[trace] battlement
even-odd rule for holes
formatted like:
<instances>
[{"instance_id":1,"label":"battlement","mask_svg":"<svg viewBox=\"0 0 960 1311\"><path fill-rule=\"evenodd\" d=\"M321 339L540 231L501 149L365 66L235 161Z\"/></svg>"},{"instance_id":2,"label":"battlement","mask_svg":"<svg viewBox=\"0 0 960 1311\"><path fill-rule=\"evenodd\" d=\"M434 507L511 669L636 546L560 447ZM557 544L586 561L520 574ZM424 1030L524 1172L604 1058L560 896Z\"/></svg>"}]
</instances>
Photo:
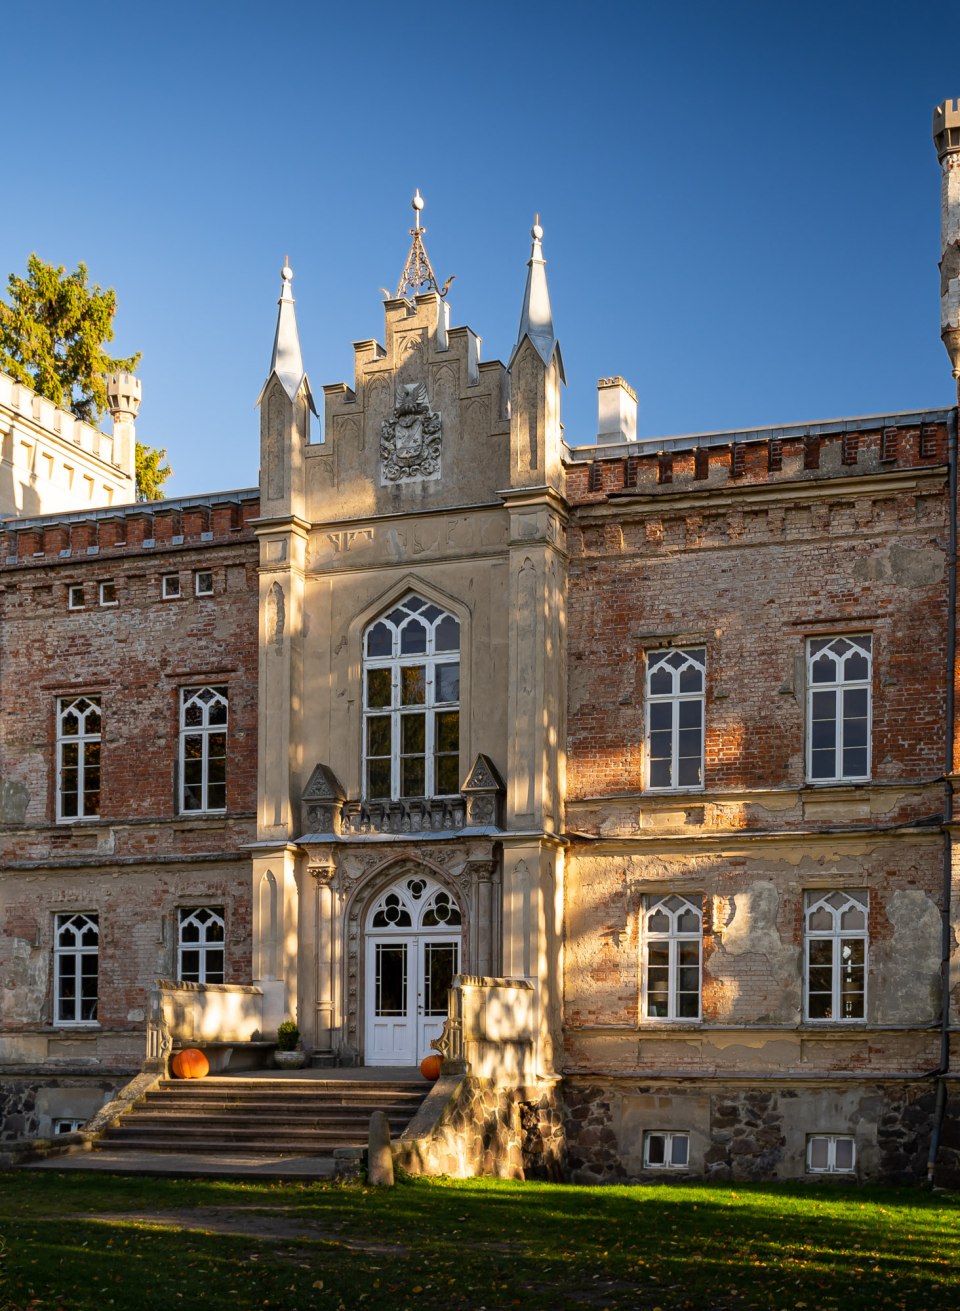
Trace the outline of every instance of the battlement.
<instances>
[{"instance_id":1,"label":"battlement","mask_svg":"<svg viewBox=\"0 0 960 1311\"><path fill-rule=\"evenodd\" d=\"M871 475L947 464L948 425L953 422L954 411L927 410L916 412L677 437L573 448L565 450L568 499L576 505L612 498L713 491L723 487Z\"/></svg>"},{"instance_id":2,"label":"battlement","mask_svg":"<svg viewBox=\"0 0 960 1311\"><path fill-rule=\"evenodd\" d=\"M83 421L4 373L0 373L0 518L105 506L135 500L135 483L132 468L119 458L114 437Z\"/></svg>"},{"instance_id":3,"label":"battlement","mask_svg":"<svg viewBox=\"0 0 960 1311\"><path fill-rule=\"evenodd\" d=\"M259 491L255 488L221 493L0 521L0 570L27 566L44 566L70 559L76 562L81 560L180 550L241 540L255 541L253 522L259 515Z\"/></svg>"},{"instance_id":4,"label":"battlement","mask_svg":"<svg viewBox=\"0 0 960 1311\"><path fill-rule=\"evenodd\" d=\"M946 154L960 151L960 99L949 99L934 108L932 131L938 157L942 160Z\"/></svg>"}]
</instances>

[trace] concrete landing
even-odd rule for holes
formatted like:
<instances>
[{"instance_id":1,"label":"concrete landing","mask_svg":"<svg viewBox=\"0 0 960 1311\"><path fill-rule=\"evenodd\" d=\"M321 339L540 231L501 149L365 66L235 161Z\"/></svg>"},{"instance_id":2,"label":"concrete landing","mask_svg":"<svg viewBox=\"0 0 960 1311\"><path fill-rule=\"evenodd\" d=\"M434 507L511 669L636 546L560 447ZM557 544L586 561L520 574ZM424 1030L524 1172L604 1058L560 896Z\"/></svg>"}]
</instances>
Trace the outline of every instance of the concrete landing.
<instances>
[{"instance_id":1,"label":"concrete landing","mask_svg":"<svg viewBox=\"0 0 960 1311\"><path fill-rule=\"evenodd\" d=\"M276 1178L325 1180L335 1178L335 1163L333 1157L323 1156L245 1155L241 1154L173 1153L98 1150L72 1153L23 1164L15 1168L30 1170L99 1172L119 1175L191 1177L196 1178Z\"/></svg>"}]
</instances>

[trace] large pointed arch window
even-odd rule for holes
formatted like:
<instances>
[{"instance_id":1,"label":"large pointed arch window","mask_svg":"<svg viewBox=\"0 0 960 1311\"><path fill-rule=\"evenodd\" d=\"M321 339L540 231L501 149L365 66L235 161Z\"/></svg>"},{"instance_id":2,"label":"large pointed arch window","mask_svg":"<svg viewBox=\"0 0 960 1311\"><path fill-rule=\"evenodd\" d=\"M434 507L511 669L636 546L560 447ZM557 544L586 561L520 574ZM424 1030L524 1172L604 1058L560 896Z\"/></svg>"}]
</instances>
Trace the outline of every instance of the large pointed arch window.
<instances>
[{"instance_id":1,"label":"large pointed arch window","mask_svg":"<svg viewBox=\"0 0 960 1311\"><path fill-rule=\"evenodd\" d=\"M371 625L364 634L364 797L368 800L397 800L452 795L459 791L459 730L460 624L453 615L416 595L410 595Z\"/></svg>"}]
</instances>

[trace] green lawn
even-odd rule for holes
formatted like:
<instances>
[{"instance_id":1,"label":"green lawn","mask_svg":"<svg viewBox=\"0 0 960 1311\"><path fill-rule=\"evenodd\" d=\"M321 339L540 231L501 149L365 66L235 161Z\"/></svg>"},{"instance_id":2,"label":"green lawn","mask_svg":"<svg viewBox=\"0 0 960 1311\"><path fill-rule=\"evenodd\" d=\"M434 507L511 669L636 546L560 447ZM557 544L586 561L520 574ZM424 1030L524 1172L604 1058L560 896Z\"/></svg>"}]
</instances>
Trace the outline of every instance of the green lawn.
<instances>
[{"instance_id":1,"label":"green lawn","mask_svg":"<svg viewBox=\"0 0 960 1311\"><path fill-rule=\"evenodd\" d=\"M180 1181L95 1175L14 1172L0 1175L0 1304L3 1311L103 1308L155 1311L195 1307L237 1311L265 1307L289 1311L462 1308L622 1308L709 1311L743 1308L934 1311L960 1305L960 1196L902 1190L842 1190L826 1187L721 1187L669 1186L589 1188L482 1181L402 1181L393 1191L323 1184Z\"/></svg>"}]
</instances>

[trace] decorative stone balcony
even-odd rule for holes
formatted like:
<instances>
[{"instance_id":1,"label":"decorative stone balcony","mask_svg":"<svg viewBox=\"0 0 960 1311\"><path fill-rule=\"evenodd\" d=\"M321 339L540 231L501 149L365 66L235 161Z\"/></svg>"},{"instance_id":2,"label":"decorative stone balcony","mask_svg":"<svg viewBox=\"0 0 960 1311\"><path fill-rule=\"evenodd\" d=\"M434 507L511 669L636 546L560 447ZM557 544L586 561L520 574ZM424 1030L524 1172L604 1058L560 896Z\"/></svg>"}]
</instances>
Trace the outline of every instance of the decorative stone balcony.
<instances>
[{"instance_id":1,"label":"decorative stone balcony","mask_svg":"<svg viewBox=\"0 0 960 1311\"><path fill-rule=\"evenodd\" d=\"M333 834L337 836L354 836L372 834L454 833L466 827L497 828L500 823L504 784L492 761L482 753L477 758L458 796L375 801L350 800L330 767L321 763L315 767L302 794L304 834Z\"/></svg>"}]
</instances>

